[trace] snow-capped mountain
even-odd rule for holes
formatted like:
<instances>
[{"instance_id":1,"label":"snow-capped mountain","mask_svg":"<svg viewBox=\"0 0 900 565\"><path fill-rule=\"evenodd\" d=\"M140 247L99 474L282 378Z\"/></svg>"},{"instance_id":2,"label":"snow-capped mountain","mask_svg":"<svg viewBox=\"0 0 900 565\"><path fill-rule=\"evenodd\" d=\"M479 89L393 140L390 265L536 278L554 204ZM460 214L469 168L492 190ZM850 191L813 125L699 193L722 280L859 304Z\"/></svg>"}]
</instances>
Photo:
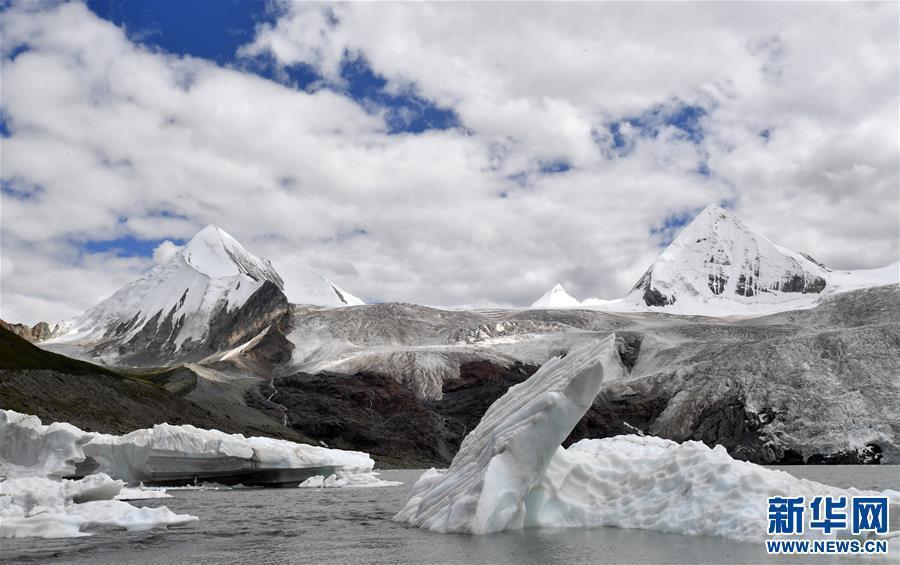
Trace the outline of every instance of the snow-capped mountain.
<instances>
[{"instance_id":1,"label":"snow-capped mountain","mask_svg":"<svg viewBox=\"0 0 900 565\"><path fill-rule=\"evenodd\" d=\"M363 300L341 288L318 272L309 269L299 268L290 271L290 277L285 280L284 290L291 304L303 304L340 307L366 304Z\"/></svg>"},{"instance_id":2,"label":"snow-capped mountain","mask_svg":"<svg viewBox=\"0 0 900 565\"><path fill-rule=\"evenodd\" d=\"M678 235L640 279L629 294L626 302L651 306L666 306L684 302L708 301L720 297L741 302L755 302L770 303L794 299L801 294L819 294L827 288L830 270L806 256L776 245L764 237L748 229L738 217L718 206L709 205Z\"/></svg>"},{"instance_id":3,"label":"snow-capped mountain","mask_svg":"<svg viewBox=\"0 0 900 565\"><path fill-rule=\"evenodd\" d=\"M251 254L237 240L220 228L210 225L202 230L168 261L154 268L80 316L63 324L52 339L45 343L49 348L70 346L88 347L91 356L132 364L200 358L220 350L233 347L257 335L272 324L287 324L289 307L285 292L286 284L269 261ZM321 275L310 271L287 285L307 303L329 306L342 306L361 302L358 298L342 291Z\"/></svg>"},{"instance_id":4,"label":"snow-capped mountain","mask_svg":"<svg viewBox=\"0 0 900 565\"><path fill-rule=\"evenodd\" d=\"M575 298L568 294L561 284L556 284L552 289L547 292L530 306L534 308L578 307L582 304Z\"/></svg>"}]
</instances>

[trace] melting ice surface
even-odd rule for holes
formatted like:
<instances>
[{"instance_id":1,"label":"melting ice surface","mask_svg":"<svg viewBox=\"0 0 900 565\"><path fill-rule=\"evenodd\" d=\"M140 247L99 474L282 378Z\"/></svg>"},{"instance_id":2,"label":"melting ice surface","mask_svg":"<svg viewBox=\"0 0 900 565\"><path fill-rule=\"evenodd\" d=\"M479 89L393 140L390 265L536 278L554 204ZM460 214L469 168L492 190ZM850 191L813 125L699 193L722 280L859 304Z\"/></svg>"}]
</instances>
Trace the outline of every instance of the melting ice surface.
<instances>
[{"instance_id":1,"label":"melting ice surface","mask_svg":"<svg viewBox=\"0 0 900 565\"><path fill-rule=\"evenodd\" d=\"M566 449L559 446L587 410L605 378L613 379L622 369L616 356L614 336L570 351L566 357L553 359L526 381L513 387L489 408L481 422L466 438L448 470L426 472L412 488L407 503L394 519L434 531L482 534L534 526L553 527L613 526L683 534L720 536L745 541L763 540L766 536L767 496L835 496L876 495L881 493L832 487L731 458L720 445L712 449L700 442L678 443L664 439L632 435L580 441ZM900 512L900 492L887 491L893 516Z\"/></svg>"}]
</instances>

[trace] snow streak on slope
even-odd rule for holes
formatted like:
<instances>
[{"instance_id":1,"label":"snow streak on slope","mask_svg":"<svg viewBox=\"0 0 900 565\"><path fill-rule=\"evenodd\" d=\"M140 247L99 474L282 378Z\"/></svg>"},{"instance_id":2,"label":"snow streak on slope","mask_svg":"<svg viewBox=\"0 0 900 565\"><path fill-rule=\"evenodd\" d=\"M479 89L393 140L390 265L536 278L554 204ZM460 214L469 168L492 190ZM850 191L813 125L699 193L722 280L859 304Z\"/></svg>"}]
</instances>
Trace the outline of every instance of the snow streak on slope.
<instances>
[{"instance_id":1,"label":"snow streak on slope","mask_svg":"<svg viewBox=\"0 0 900 565\"><path fill-rule=\"evenodd\" d=\"M574 307L578 307L581 303L565 291L561 284L556 284L553 288L532 304L532 308Z\"/></svg>"},{"instance_id":2,"label":"snow streak on slope","mask_svg":"<svg viewBox=\"0 0 900 565\"><path fill-rule=\"evenodd\" d=\"M541 478L560 444L591 405L605 377L623 370L617 358L614 334L599 342L592 342L573 349L565 356L552 359L524 383L514 386L488 409L478 425L464 440L449 469L443 473L432 471L422 476L413 487L408 502L394 519L440 532L461 532L479 534L522 528L525 517L525 497Z\"/></svg>"}]
</instances>

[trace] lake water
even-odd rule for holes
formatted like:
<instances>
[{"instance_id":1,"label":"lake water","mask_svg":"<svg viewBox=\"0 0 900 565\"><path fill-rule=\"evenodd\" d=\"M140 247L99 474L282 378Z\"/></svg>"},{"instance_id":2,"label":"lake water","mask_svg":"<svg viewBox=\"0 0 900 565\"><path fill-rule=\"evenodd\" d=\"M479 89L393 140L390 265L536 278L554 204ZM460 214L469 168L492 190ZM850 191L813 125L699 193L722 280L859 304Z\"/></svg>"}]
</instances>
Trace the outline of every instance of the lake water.
<instances>
[{"instance_id":1,"label":"lake water","mask_svg":"<svg viewBox=\"0 0 900 565\"><path fill-rule=\"evenodd\" d=\"M349 489L290 489L172 490L172 499L136 501L135 506L167 506L175 512L197 515L201 521L184 528L131 533L120 530L101 530L86 538L54 540L29 539L0 541L1 562L142 564L219 563L488 563L492 564L599 563L680 563L689 564L712 563L848 563L847 557L831 560L820 557L768 557L762 543L742 543L714 537L688 536L612 528L572 529L536 529L481 536L433 534L390 521L406 500L407 492L422 471L383 471L382 479L404 481L401 487ZM900 490L900 466L793 466L779 468L798 476L837 486Z\"/></svg>"}]
</instances>

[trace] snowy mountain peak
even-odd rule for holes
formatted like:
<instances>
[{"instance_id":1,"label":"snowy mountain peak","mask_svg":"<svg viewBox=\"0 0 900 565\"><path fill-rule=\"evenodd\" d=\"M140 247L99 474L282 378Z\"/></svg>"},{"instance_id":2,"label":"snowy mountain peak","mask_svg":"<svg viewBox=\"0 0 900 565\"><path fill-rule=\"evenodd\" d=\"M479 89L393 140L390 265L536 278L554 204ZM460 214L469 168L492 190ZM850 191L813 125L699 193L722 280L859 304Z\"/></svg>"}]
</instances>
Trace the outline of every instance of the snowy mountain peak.
<instances>
[{"instance_id":1,"label":"snowy mountain peak","mask_svg":"<svg viewBox=\"0 0 900 565\"><path fill-rule=\"evenodd\" d=\"M629 300L652 306L665 306L678 302L724 298L741 301L754 297L754 302L779 301L789 295L823 292L828 270L800 254L773 244L766 238L753 232L734 214L716 205L709 205L678 235L636 284L629 295Z\"/></svg>"},{"instance_id":2,"label":"snowy mountain peak","mask_svg":"<svg viewBox=\"0 0 900 565\"><path fill-rule=\"evenodd\" d=\"M236 276L241 274L246 275L258 282L269 280L283 289L284 283L269 261L261 259L250 253L233 237L222 229L213 225L209 225L194 236L191 240L181 251L179 255L186 263L196 270L212 278Z\"/></svg>"},{"instance_id":3,"label":"snowy mountain peak","mask_svg":"<svg viewBox=\"0 0 900 565\"><path fill-rule=\"evenodd\" d=\"M580 305L579 301L567 293L561 284L557 283L553 288L532 304L532 307L540 308L543 307L576 307Z\"/></svg>"}]
</instances>

